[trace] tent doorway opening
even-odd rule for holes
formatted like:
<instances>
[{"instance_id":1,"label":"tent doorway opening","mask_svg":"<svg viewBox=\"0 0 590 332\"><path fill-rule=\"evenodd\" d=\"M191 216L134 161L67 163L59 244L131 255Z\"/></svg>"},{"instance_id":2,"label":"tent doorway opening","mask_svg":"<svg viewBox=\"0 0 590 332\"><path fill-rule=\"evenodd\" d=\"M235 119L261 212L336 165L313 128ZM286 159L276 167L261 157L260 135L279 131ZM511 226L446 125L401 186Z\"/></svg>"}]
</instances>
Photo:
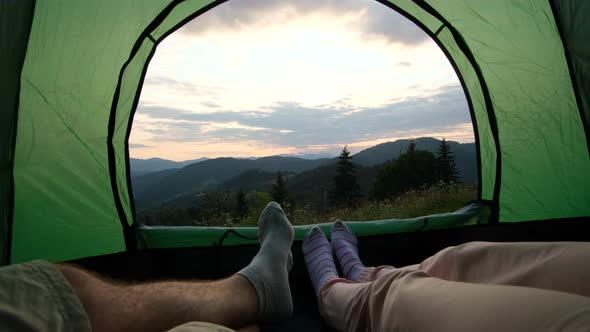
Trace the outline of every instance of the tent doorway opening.
<instances>
[{"instance_id":1,"label":"tent doorway opening","mask_svg":"<svg viewBox=\"0 0 590 332\"><path fill-rule=\"evenodd\" d=\"M269 200L280 201L294 224L315 224L337 219L361 221L413 217L456 210L479 195L478 152L469 106L460 81L445 54L433 40L415 24L396 12L375 1L268 1L248 0L223 3L190 21L159 44L145 76L129 142L130 168L137 223L151 226L256 226L257 216ZM350 159L341 157L346 150ZM350 166L342 172L342 163Z\"/></svg>"}]
</instances>

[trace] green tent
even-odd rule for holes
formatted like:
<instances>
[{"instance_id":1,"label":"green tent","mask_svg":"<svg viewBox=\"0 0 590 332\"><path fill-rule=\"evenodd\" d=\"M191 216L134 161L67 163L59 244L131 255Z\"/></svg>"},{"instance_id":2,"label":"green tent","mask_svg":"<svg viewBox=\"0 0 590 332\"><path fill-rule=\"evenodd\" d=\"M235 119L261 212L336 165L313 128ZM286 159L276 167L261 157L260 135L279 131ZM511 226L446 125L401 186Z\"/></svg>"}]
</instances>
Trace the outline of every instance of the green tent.
<instances>
[{"instance_id":1,"label":"green tent","mask_svg":"<svg viewBox=\"0 0 590 332\"><path fill-rule=\"evenodd\" d=\"M185 0L63 1L6 0L0 3L0 251L2 264L18 263L38 258L61 261L119 253L144 252L168 252L163 249L190 247L207 250L256 244L256 229L146 227L136 224L130 178L128 141L133 118L148 65L159 43L182 25L225 1ZM590 216L590 45L590 3L583 0L446 0L379 0L382 4L400 13L418 25L439 45L456 71L466 95L475 131L479 177L479 200L457 212L408 220L380 221L350 225L370 243L378 243L381 235L404 234L436 242L435 233L458 242L474 238L464 232L485 229L477 238L512 239L543 239L544 235L530 231L543 229L557 240L572 237L588 241L587 221ZM514 224L530 225L526 228L506 227ZM298 240L307 228L297 228Z\"/></svg>"},{"instance_id":2,"label":"green tent","mask_svg":"<svg viewBox=\"0 0 590 332\"><path fill-rule=\"evenodd\" d=\"M129 163L129 134L146 71L158 44L183 24L225 1L183 0L143 0L61 1L1 0L0 7L0 265L24 262L34 259L69 260L112 277L135 280L170 277L218 278L235 272L248 263L257 250L256 228L146 227L135 222ZM390 0L377 0L413 21L439 45L456 71L467 98L475 131L479 177L478 199L455 212L412 219L349 223L359 237L362 259L368 265L391 264L397 266L415 263L445 247L473 240L516 241L590 240L590 47L590 2L582 0ZM291 279L295 308L294 317L279 330L301 330L301 323L308 329L319 321L317 306L302 263L300 241L307 228L297 226Z\"/></svg>"}]
</instances>

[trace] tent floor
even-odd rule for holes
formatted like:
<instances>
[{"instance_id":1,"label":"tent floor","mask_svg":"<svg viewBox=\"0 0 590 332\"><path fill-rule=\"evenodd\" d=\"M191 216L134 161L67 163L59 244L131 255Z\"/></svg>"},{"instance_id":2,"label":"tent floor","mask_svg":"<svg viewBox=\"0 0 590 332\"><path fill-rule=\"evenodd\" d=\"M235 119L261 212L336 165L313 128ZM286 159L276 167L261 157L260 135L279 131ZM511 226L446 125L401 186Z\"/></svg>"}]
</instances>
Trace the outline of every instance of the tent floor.
<instances>
[{"instance_id":1,"label":"tent floor","mask_svg":"<svg viewBox=\"0 0 590 332\"><path fill-rule=\"evenodd\" d=\"M472 241L590 241L590 219L536 221L523 223L492 225L481 225L458 228L419 232L371 236L359 238L359 248L363 262L368 266L388 264L395 266L403 266L417 263L446 247ZM112 278L133 281L176 279L217 279L231 275L249 263L258 250L257 245L242 245L238 246L206 247L144 250L92 257L71 261L74 263ZM301 241L293 243L294 265L290 275L290 279L294 305L294 313L292 317L280 324L271 326L261 326L264 331L324 331L329 329L322 321L318 313L317 303L308 277L301 251Z\"/></svg>"}]
</instances>

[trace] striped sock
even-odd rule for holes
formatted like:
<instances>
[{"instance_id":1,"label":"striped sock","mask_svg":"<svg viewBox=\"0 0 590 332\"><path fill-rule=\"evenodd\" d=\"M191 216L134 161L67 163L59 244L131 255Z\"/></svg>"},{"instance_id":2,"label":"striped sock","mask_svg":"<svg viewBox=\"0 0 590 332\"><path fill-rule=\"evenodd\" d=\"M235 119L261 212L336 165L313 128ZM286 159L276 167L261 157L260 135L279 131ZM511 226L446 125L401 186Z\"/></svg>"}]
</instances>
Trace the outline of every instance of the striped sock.
<instances>
[{"instance_id":1,"label":"striped sock","mask_svg":"<svg viewBox=\"0 0 590 332\"><path fill-rule=\"evenodd\" d=\"M334 223L332 228L331 239L332 246L341 268L343 274L345 278L356 282L360 281L362 275L366 268L361 261L358 254L358 243L356 238L344 223L338 221Z\"/></svg>"},{"instance_id":2,"label":"striped sock","mask_svg":"<svg viewBox=\"0 0 590 332\"><path fill-rule=\"evenodd\" d=\"M318 227L314 227L304 236L303 247L304 259L315 291L318 296L322 287L330 280L338 278L337 272L333 257L332 247L323 233Z\"/></svg>"}]
</instances>

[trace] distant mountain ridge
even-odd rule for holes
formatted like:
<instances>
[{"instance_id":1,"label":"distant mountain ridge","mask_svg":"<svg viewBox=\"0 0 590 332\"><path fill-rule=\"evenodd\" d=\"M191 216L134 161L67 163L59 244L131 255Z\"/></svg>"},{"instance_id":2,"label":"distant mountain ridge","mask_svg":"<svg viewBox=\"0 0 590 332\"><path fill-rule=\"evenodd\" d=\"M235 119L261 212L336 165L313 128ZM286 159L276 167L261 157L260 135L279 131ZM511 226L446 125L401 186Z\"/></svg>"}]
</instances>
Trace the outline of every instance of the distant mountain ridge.
<instances>
[{"instance_id":1,"label":"distant mountain ridge","mask_svg":"<svg viewBox=\"0 0 590 332\"><path fill-rule=\"evenodd\" d=\"M335 158L338 156L325 153L323 154L316 154L311 153L307 154L281 154L277 156L284 157L292 157L311 160L320 159L331 158Z\"/></svg>"},{"instance_id":2,"label":"distant mountain ridge","mask_svg":"<svg viewBox=\"0 0 590 332\"><path fill-rule=\"evenodd\" d=\"M138 208L151 208L181 195L205 191L226 190L241 186L246 190L267 190L271 185L274 173L280 171L291 174L289 184L293 193L302 199L307 190L314 195L323 195L322 191L329 185L337 158L306 159L286 156L272 156L254 159L219 158L196 161L178 169L164 169L157 172L132 177L134 195ZM398 140L398 141L383 143L364 150L352 156L352 161L362 166L359 176L359 181L368 186L378 172L379 165L396 158L407 149L409 140ZM468 183L475 183L477 179L475 143L460 143L449 141L449 145L456 159L457 167L461 181ZM440 141L433 138L418 138L416 140L417 149L437 153ZM157 163L162 166L167 165L159 159Z\"/></svg>"},{"instance_id":3,"label":"distant mountain ridge","mask_svg":"<svg viewBox=\"0 0 590 332\"><path fill-rule=\"evenodd\" d=\"M132 176L156 172L168 169L176 169L181 168L190 164L203 161L208 160L208 158L201 158L192 160L188 160L179 162L171 160L159 158L140 159L136 158L130 158L130 164L131 172Z\"/></svg>"},{"instance_id":4,"label":"distant mountain ridge","mask_svg":"<svg viewBox=\"0 0 590 332\"><path fill-rule=\"evenodd\" d=\"M354 155L352 160L356 163L365 166L374 166L399 157L400 153L406 152L410 139L403 139L392 142L382 143L362 151ZM461 181L467 183L477 183L477 160L475 143L460 143L453 141L447 141L451 151L454 155L457 168L459 175ZM424 150L429 151L437 155L440 144L440 140L429 137L424 137L415 139L417 150Z\"/></svg>"},{"instance_id":5,"label":"distant mountain ridge","mask_svg":"<svg viewBox=\"0 0 590 332\"><path fill-rule=\"evenodd\" d=\"M141 191L134 187L134 197L138 206L151 206L183 194L213 189L227 180L249 170L256 169L268 172L275 172L280 171L297 173L320 166L331 161L331 159L323 159L309 160L291 157L265 157L253 160L249 159L223 158L211 159L191 164L164 176L160 177L146 186L142 186ZM133 179L134 183L138 180L143 183L150 182L146 177L150 177L150 173Z\"/></svg>"}]
</instances>

